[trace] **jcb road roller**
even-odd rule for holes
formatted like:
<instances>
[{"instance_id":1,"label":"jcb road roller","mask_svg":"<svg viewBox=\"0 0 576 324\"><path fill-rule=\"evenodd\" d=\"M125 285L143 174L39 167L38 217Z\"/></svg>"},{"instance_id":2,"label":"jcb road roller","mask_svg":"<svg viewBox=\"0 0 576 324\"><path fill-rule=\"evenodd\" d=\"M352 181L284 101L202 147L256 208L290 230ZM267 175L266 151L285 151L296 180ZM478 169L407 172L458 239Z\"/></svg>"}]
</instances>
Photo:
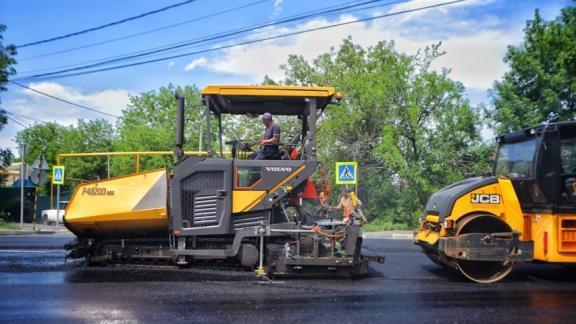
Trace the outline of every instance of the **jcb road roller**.
<instances>
[{"instance_id":1,"label":"jcb road roller","mask_svg":"<svg viewBox=\"0 0 576 324\"><path fill-rule=\"evenodd\" d=\"M383 262L384 257L364 254L362 248L362 229L360 224L346 225L339 220L324 217L320 206L307 206L306 201L319 201L320 197L311 177L319 168L316 155L316 126L318 118L327 107L339 101L333 87L258 86L236 86L220 85L206 87L202 92L204 114L206 121L207 156L188 156L183 153L185 104L183 97L177 94L177 129L175 154L178 162L172 170L157 170L83 184L78 186L66 210L65 226L78 237L73 243L67 245L72 258L85 258L88 264L99 264L133 262L166 262L183 266L208 260L221 260L248 268L256 269L259 275L292 276L322 275L353 276L366 274L369 260ZM223 139L222 118L224 114L258 116L266 113L276 116L292 116L301 120L301 131L286 142L278 144L280 148L276 154L265 160L248 159L252 144L243 139ZM224 154L225 145L230 145L231 157ZM213 134L214 124L218 131Z\"/></svg>"},{"instance_id":2,"label":"jcb road roller","mask_svg":"<svg viewBox=\"0 0 576 324\"><path fill-rule=\"evenodd\" d=\"M426 215L421 219L419 229L415 236L415 243L422 247L423 252L435 263L458 270L468 279L481 283L493 283L505 278L511 271L515 263L535 261L576 266L576 121L551 123L497 137L499 145L492 175L469 178L444 188L430 197L425 208Z\"/></svg>"}]
</instances>

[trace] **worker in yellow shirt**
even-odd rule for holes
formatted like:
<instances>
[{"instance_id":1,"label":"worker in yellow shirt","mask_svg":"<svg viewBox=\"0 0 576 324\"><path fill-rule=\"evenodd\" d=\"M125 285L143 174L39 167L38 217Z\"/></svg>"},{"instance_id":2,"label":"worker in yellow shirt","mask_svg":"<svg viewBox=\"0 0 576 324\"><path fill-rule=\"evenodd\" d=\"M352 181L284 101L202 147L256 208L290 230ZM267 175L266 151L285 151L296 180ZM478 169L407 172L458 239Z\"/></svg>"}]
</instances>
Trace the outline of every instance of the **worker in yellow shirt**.
<instances>
[{"instance_id":1,"label":"worker in yellow shirt","mask_svg":"<svg viewBox=\"0 0 576 324\"><path fill-rule=\"evenodd\" d=\"M347 224L353 224L353 215L356 208L362 206L362 202L351 194L351 189L345 188L342 194L342 196L339 204L331 208L337 210L343 209L343 222Z\"/></svg>"}]
</instances>

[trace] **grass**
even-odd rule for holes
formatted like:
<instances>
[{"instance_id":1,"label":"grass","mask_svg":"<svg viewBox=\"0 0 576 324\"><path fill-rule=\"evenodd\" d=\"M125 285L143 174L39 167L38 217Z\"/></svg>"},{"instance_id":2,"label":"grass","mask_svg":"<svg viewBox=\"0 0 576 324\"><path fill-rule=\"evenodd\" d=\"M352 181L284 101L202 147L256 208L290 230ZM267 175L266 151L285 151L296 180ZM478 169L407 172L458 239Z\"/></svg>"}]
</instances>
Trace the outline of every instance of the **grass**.
<instances>
[{"instance_id":1,"label":"grass","mask_svg":"<svg viewBox=\"0 0 576 324\"><path fill-rule=\"evenodd\" d=\"M364 231L369 232L385 231L396 230L415 230L415 227L407 224L403 224L391 223L386 220L377 218L370 221L363 226Z\"/></svg>"},{"instance_id":2,"label":"grass","mask_svg":"<svg viewBox=\"0 0 576 324\"><path fill-rule=\"evenodd\" d=\"M0 230L16 230L20 228L19 224L17 223L10 223L5 221L4 219L0 218Z\"/></svg>"}]
</instances>

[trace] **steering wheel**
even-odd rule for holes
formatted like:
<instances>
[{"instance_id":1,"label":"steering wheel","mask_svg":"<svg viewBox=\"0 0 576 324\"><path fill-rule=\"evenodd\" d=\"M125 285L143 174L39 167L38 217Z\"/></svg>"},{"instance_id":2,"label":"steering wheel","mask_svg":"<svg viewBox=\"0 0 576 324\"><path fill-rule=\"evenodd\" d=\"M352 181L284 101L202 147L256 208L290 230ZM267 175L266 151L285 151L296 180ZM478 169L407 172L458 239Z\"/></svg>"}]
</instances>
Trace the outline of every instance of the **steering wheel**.
<instances>
[{"instance_id":1,"label":"steering wheel","mask_svg":"<svg viewBox=\"0 0 576 324\"><path fill-rule=\"evenodd\" d=\"M251 140L235 139L237 140L233 140L225 142L226 144L231 145L236 148L243 151L248 152L253 152L252 146L256 144L258 144L258 142Z\"/></svg>"}]
</instances>

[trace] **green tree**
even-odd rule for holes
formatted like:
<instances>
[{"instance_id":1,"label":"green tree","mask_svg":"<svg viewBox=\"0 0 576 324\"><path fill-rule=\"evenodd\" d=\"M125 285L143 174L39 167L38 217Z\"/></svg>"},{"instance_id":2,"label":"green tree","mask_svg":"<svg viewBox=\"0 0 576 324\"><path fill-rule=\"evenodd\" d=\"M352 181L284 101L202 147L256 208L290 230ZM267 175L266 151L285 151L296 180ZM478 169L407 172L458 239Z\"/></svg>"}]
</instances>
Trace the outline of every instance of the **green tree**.
<instances>
[{"instance_id":1,"label":"green tree","mask_svg":"<svg viewBox=\"0 0 576 324\"><path fill-rule=\"evenodd\" d=\"M146 92L130 98L130 105L123 111L123 115L117 125L118 138L113 147L115 151L172 151L175 146L176 120L176 108L175 91L180 90L186 98L185 121L185 150L198 150L201 130L206 128L202 117L204 112L199 89L195 87L188 87L182 88L170 85L161 88L157 91ZM141 169L146 170L172 166L174 161L172 156L165 157L141 157ZM114 158L114 174L123 174L134 171L134 158Z\"/></svg>"},{"instance_id":2,"label":"green tree","mask_svg":"<svg viewBox=\"0 0 576 324\"><path fill-rule=\"evenodd\" d=\"M528 21L524 30L525 34L523 43L518 47L510 46L504 60L510 67L510 71L506 73L501 81L496 82L491 93L493 106L490 116L493 121L494 127L499 133L511 131L534 126L549 120L570 120L576 118L576 9L573 5L563 9L558 17L551 21L544 21L537 10L534 19Z\"/></svg>"},{"instance_id":3,"label":"green tree","mask_svg":"<svg viewBox=\"0 0 576 324\"><path fill-rule=\"evenodd\" d=\"M345 95L340 105L327 108L324 119L320 121L318 138L319 142L319 155L327 165L333 165L333 161L358 160L360 167L360 197L366 200L368 217L389 224L402 224L406 227L415 225L429 195L443 186L460 179L468 172L480 171L485 168L489 151L481 141L479 134L479 115L464 97L464 86L448 78L448 71L436 72L429 68L432 61L442 54L437 44L413 56L396 52L393 43L379 42L375 47L365 48L355 44L349 38L344 40L340 48L319 56L310 63L300 56L291 56L282 68L287 76L281 83L288 84L334 86Z\"/></svg>"},{"instance_id":4,"label":"green tree","mask_svg":"<svg viewBox=\"0 0 576 324\"><path fill-rule=\"evenodd\" d=\"M115 139L115 130L112 124L102 119L85 121L81 119L78 121L76 126L68 128L63 134L62 143L62 147L59 153L96 152L107 152L112 151L113 143ZM69 158L64 161L67 168L67 178L72 179L79 179L75 181L102 179L106 178L108 174L108 165L106 157L92 157L90 158Z\"/></svg>"},{"instance_id":5,"label":"green tree","mask_svg":"<svg viewBox=\"0 0 576 324\"><path fill-rule=\"evenodd\" d=\"M16 137L18 143L28 143L29 150L28 163L30 163L40 155L44 154L50 168L56 164L58 154L62 153L85 152L103 152L110 151L115 137L115 132L112 124L104 120L93 120L87 121L79 120L76 126L64 126L53 122L43 123L38 123L18 133ZM66 181L65 191L71 191L79 181L103 178L107 177L107 158L99 157L81 159L70 158L60 162L67 165L66 178L72 181ZM51 184L47 183L45 187L40 191L46 193Z\"/></svg>"},{"instance_id":6,"label":"green tree","mask_svg":"<svg viewBox=\"0 0 576 324\"><path fill-rule=\"evenodd\" d=\"M8 78L16 73L14 66L16 62L14 58L16 54L16 50L14 45L9 45L5 46L3 43L3 34L6 29L5 25L0 24L0 92L6 91L5 85L8 81ZM6 169L10 164L13 158L13 155L9 149L1 148L0 146L0 185L2 185L5 180L5 173ZM2 130L7 122L7 119L4 110L0 109L0 131ZM1 105L1 98L0 103Z\"/></svg>"}]
</instances>

